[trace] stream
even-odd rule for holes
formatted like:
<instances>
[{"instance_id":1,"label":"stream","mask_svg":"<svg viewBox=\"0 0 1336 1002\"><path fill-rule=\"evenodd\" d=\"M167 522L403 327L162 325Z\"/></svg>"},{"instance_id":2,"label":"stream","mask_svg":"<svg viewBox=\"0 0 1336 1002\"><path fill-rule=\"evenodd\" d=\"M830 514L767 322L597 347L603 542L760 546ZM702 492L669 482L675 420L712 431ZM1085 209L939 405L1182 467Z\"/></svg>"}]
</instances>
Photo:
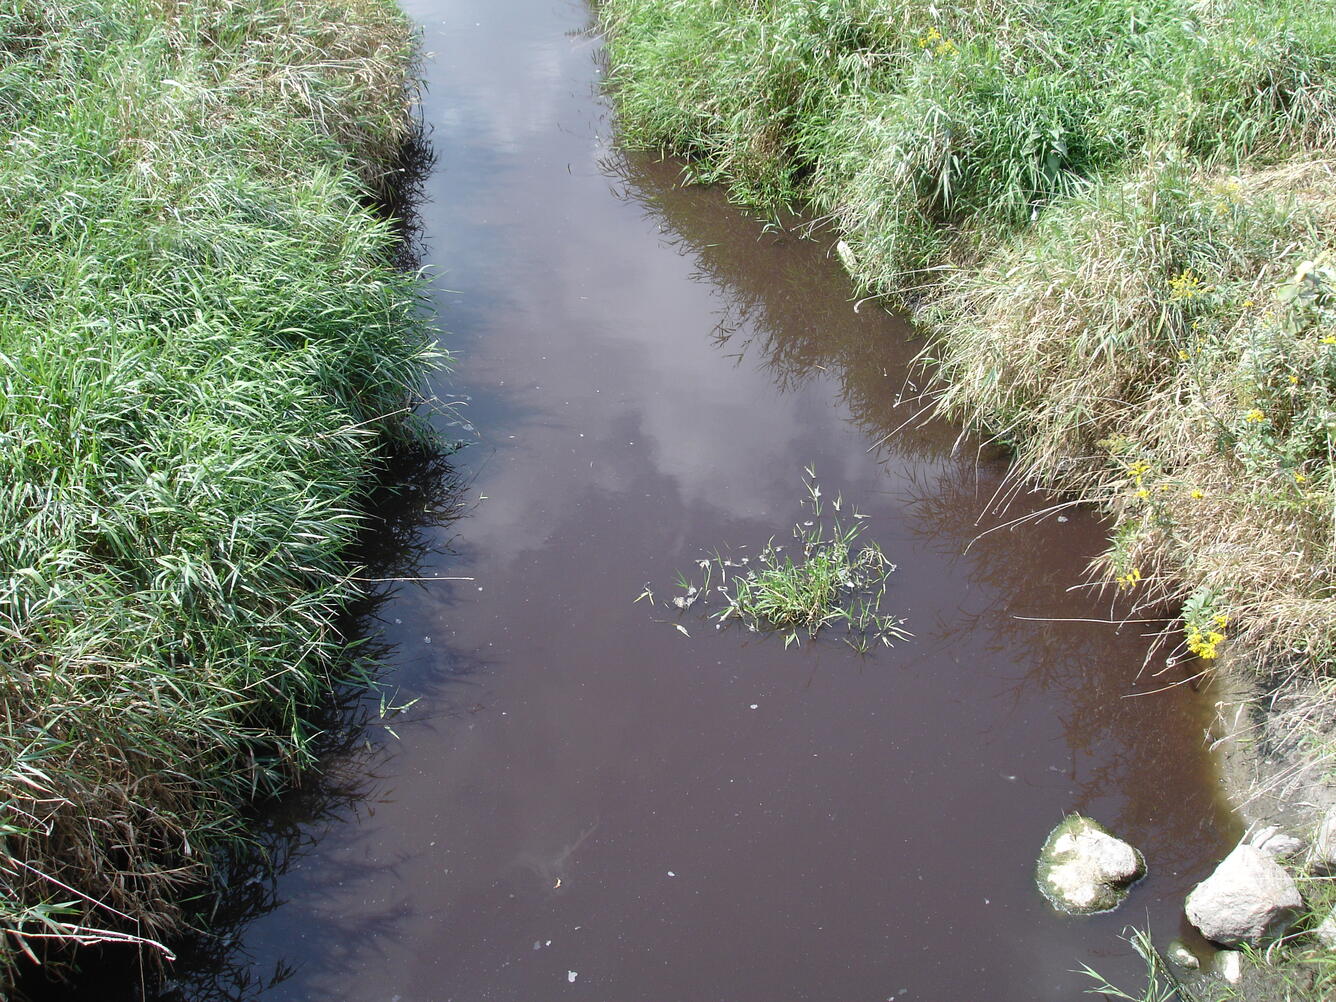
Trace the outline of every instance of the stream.
<instances>
[{"instance_id":1,"label":"stream","mask_svg":"<svg viewBox=\"0 0 1336 1002\"><path fill-rule=\"evenodd\" d=\"M827 234L811 241L748 217L713 190L680 187L678 166L618 151L589 9L576 0L408 0L424 34L424 113L437 159L419 206L425 261L457 370L438 384L442 433L471 443L449 461L459 507L432 498L441 470L416 471L378 573L444 579L398 583L374 611L390 691L331 764L326 787L290 798L270 822L290 840L278 879L217 949L183 963L163 998L421 1002L571 999L617 1002L1070 1001L1091 985L1082 963L1131 988L1144 970L1119 933L1148 923L1158 943L1187 934L1181 899L1237 838L1202 741L1212 702L1161 661L1143 667L1149 626L1111 627L1112 596L1084 586L1102 526L1079 508L1008 525L1054 501L1007 483L1005 463L951 426L922 419L910 362L923 344L873 303L856 308ZM804 467L867 516L865 532L897 566L884 602L914 637L863 656L833 637L795 645L665 604L708 552L784 542L804 517ZM1034 857L1066 811L1087 813L1142 850L1151 872L1116 913L1079 919L1055 915L1033 885Z\"/></svg>"}]
</instances>

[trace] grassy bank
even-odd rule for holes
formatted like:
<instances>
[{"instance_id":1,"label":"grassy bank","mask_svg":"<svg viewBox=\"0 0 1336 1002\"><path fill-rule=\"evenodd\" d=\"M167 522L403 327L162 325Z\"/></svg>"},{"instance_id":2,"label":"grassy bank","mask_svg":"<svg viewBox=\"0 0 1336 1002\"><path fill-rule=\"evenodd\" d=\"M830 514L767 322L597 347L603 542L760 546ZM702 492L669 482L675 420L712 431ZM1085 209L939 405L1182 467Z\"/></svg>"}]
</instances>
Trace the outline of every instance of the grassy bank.
<instances>
[{"instance_id":1,"label":"grassy bank","mask_svg":"<svg viewBox=\"0 0 1336 1002\"><path fill-rule=\"evenodd\" d=\"M0 674L4 714L0 729L0 966L73 943L128 937L159 941L180 929L184 900L207 882L211 854L241 836L239 807L286 784L308 760L312 716L350 664L335 616L356 588L343 552L358 528L357 504L385 448L419 435L407 411L412 390L435 359L412 282L389 267L395 235L370 207L387 186L410 124L403 82L413 53L408 23L389 0L106 0L21 0L0 6L0 373Z\"/></svg>"},{"instance_id":2,"label":"grassy bank","mask_svg":"<svg viewBox=\"0 0 1336 1002\"><path fill-rule=\"evenodd\" d=\"M1044 3L973 0L601 0L613 87L626 143L683 157L692 179L725 184L735 199L762 208L798 202L813 207L860 289L908 310L924 332L937 409L1013 447L1018 479L1038 481L1094 502L1113 516L1111 538L1097 570L1130 599L1131 615L1169 618L1158 654L1206 671L1226 660L1284 698L1293 723L1259 729L1336 773L1336 223L1336 2L1298 11L1275 0L1060 0Z\"/></svg>"},{"instance_id":3,"label":"grassy bank","mask_svg":"<svg viewBox=\"0 0 1336 1002\"><path fill-rule=\"evenodd\" d=\"M627 142L685 157L694 178L727 184L735 198L756 205L806 201L836 228L841 257L863 287L909 309L929 337L940 409L1014 446L1020 475L1076 492L1116 514L1116 528L1102 567L1145 610L1183 611L1170 639L1174 654L1211 663L1223 653L1260 670L1329 674L1336 654L1336 529L1332 434L1336 421L1336 263L1326 256L1336 208L1336 5L1327 0L1302 15L1272 0L1068 0L1039 4L865 0L603 0L613 83Z\"/></svg>"}]
</instances>

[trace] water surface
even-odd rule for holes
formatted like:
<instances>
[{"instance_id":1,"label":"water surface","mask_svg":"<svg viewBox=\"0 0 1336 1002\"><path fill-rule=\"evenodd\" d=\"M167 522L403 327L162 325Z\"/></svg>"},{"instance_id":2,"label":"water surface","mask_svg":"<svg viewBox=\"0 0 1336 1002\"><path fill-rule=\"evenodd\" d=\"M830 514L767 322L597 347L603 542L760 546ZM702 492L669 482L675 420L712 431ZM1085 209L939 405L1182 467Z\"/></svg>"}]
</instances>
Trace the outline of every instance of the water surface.
<instances>
[{"instance_id":1,"label":"water surface","mask_svg":"<svg viewBox=\"0 0 1336 1002\"><path fill-rule=\"evenodd\" d=\"M1182 676L1144 668L1141 631L1071 620L1108 618L1111 599L1081 585L1100 527L1075 509L1017 528L986 531L1052 501L1022 492L1004 515L990 505L1007 468L953 427L910 420L921 407L908 363L920 348L904 324L867 303L857 310L826 238L809 241L746 217L710 190L679 188L675 166L617 152L587 9L564 0L411 0L429 55L424 113L438 157L421 211L438 306L461 364L438 393L465 399L441 427L476 442L454 459L468 486L466 517L424 535L412 572L472 579L400 584L378 612L398 701L419 700L385 728L373 712L358 794L304 827L306 844L277 883L277 905L242 929L224 993L205 970L183 980L178 994L292 1000L778 1000L988 999L993 1002L1075 999L1089 982L1072 972L1081 962L1129 979L1140 966L1117 936L1125 924L1149 922L1161 940L1180 933L1181 899L1234 834L1216 799L1201 740L1207 706L1187 685L1149 695ZM801 519L802 469L810 464L822 485L870 515L868 533L899 566L887 598L915 639L864 659L837 641L797 646L633 601L648 581L664 601L677 574L715 546L760 546ZM1117 914L1078 920L1055 916L1033 888L1033 859L1048 830L1070 810L1087 812L1144 850L1152 873Z\"/></svg>"}]
</instances>

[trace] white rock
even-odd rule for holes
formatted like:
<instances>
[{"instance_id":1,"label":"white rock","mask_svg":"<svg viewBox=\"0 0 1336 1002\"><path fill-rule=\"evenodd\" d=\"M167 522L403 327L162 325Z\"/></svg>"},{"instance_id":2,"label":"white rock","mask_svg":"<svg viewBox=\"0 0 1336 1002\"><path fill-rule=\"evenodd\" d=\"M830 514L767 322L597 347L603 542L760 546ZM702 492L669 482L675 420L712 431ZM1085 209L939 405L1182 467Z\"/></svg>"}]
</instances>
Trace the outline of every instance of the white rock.
<instances>
[{"instance_id":1,"label":"white rock","mask_svg":"<svg viewBox=\"0 0 1336 1002\"><path fill-rule=\"evenodd\" d=\"M1314 929L1314 935L1323 946L1329 950L1336 950L1336 908Z\"/></svg>"},{"instance_id":2,"label":"white rock","mask_svg":"<svg viewBox=\"0 0 1336 1002\"><path fill-rule=\"evenodd\" d=\"M1067 913L1084 914L1110 910L1118 905L1126 895L1128 886L1145 874L1144 858L1133 847L1109 834L1095 822L1077 815L1070 815L1050 833L1038 860L1036 878L1039 888L1054 907Z\"/></svg>"},{"instance_id":3,"label":"white rock","mask_svg":"<svg viewBox=\"0 0 1336 1002\"><path fill-rule=\"evenodd\" d=\"M1238 985L1242 979L1242 952L1233 950L1222 950L1215 955L1214 964L1216 972L1229 984Z\"/></svg>"},{"instance_id":4,"label":"white rock","mask_svg":"<svg viewBox=\"0 0 1336 1002\"><path fill-rule=\"evenodd\" d=\"M1243 844L1232 851L1208 878L1197 885L1188 896L1185 909L1188 919L1208 939L1225 946L1233 946L1245 943L1255 946L1282 934L1294 920L1302 906L1302 899L1291 876L1268 855L1253 845Z\"/></svg>"},{"instance_id":5,"label":"white rock","mask_svg":"<svg viewBox=\"0 0 1336 1002\"><path fill-rule=\"evenodd\" d=\"M857 263L856 256L848 243L843 240L839 240L836 244L835 249L838 257L847 272L851 275L857 274Z\"/></svg>"},{"instance_id":6,"label":"white rock","mask_svg":"<svg viewBox=\"0 0 1336 1002\"><path fill-rule=\"evenodd\" d=\"M1327 812L1317 829L1310 853L1310 859L1314 866L1330 871L1336 869L1336 806L1332 806Z\"/></svg>"},{"instance_id":7,"label":"white rock","mask_svg":"<svg viewBox=\"0 0 1336 1002\"><path fill-rule=\"evenodd\" d=\"M1185 969L1195 970L1200 967L1200 960L1184 943L1178 940L1174 940L1169 943L1166 949L1166 955L1171 962Z\"/></svg>"}]
</instances>

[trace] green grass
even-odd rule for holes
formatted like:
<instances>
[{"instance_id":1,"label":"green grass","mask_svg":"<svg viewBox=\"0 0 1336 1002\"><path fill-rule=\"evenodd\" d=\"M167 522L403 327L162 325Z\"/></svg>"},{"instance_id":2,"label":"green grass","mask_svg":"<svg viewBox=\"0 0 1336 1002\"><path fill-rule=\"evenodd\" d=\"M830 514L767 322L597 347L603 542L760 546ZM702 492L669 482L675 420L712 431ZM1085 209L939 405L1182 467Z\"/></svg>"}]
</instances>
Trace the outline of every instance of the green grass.
<instances>
[{"instance_id":1,"label":"green grass","mask_svg":"<svg viewBox=\"0 0 1336 1002\"><path fill-rule=\"evenodd\" d=\"M1323 946L1313 933L1322 923L1336 912L1336 875L1310 875L1298 881L1306 906L1305 914L1300 919L1300 933L1285 944L1286 952L1282 966L1291 973L1288 980L1292 983L1303 981L1297 992L1307 990L1317 998L1328 998L1336 995L1336 952Z\"/></svg>"},{"instance_id":2,"label":"green grass","mask_svg":"<svg viewBox=\"0 0 1336 1002\"><path fill-rule=\"evenodd\" d=\"M1321 667L1336 653L1336 617L1329 582L1336 569L1331 422L1336 406L1336 275L1321 257L1295 285L1302 250L1320 247L1336 216L1331 162L1308 158L1225 176L1163 154L1049 210L1027 238L1012 240L938 292L919 315L938 337L930 350L944 384L941 408L1013 443L1021 474L1079 494L1116 513L1116 528L1102 566L1145 608L1169 602L1191 615L1184 644L1215 615L1227 617L1229 644L1256 664L1300 651Z\"/></svg>"},{"instance_id":3,"label":"green grass","mask_svg":"<svg viewBox=\"0 0 1336 1002\"><path fill-rule=\"evenodd\" d=\"M336 624L340 607L357 592L344 552L359 528L358 504L385 448L424 440L410 413L414 388L435 360L414 281L389 267L395 236L371 206L393 181L394 159L410 128L404 84L413 44L403 15L381 0L212 3L20 1L0 8L0 469L0 688L0 929L0 965L74 943L132 935L156 941L180 931L183 899L207 880L212 852L245 833L237 812L248 801L281 788L309 763L312 714L354 662Z\"/></svg>"},{"instance_id":4,"label":"green grass","mask_svg":"<svg viewBox=\"0 0 1336 1002\"><path fill-rule=\"evenodd\" d=\"M858 277L881 292L904 300L946 266L968 264L1000 234L1024 229L1042 208L1139 156L1152 143L1180 147L1194 157L1225 165L1271 159L1331 144L1336 123L1336 9L1329 0L1297 16L1288 5L1256 0L1196 4L1181 0L1063 0L1053 3L891 3L887 0L769 0L603 0L599 10L608 33L612 76L626 142L689 157L696 178L727 182L736 198L755 204L805 200L835 220L858 260Z\"/></svg>"},{"instance_id":5,"label":"green grass","mask_svg":"<svg viewBox=\"0 0 1336 1002\"><path fill-rule=\"evenodd\" d=\"M783 633L785 648L800 641L802 634L813 640L823 628L842 626L846 643L865 654L877 642L890 647L894 640L908 638L900 620L880 610L894 566L876 543L860 543L867 517L846 507L840 495L829 501L829 522L825 499L810 467L804 480L807 496L803 503L807 517L793 528L793 554L771 539L757 553L722 556L717 552L697 562L702 574L699 582L680 575L678 584L683 594L674 598L671 606L683 611L696 603L724 602L711 616L720 625L736 620L750 630ZM652 597L648 590L640 597Z\"/></svg>"},{"instance_id":6,"label":"green grass","mask_svg":"<svg viewBox=\"0 0 1336 1002\"><path fill-rule=\"evenodd\" d=\"M1336 991L1336 957L1318 941L1313 932L1336 905L1336 877L1300 873L1295 876L1305 902L1305 911L1287 935L1263 948L1242 947L1242 976L1237 986L1228 983L1207 965L1198 973L1176 968L1156 947L1148 929L1129 928L1123 935L1146 964L1146 984L1127 988L1114 985L1088 965L1082 964L1079 970L1094 982L1086 991L1104 998L1143 1002L1303 1002L1330 999Z\"/></svg>"},{"instance_id":7,"label":"green grass","mask_svg":"<svg viewBox=\"0 0 1336 1002\"><path fill-rule=\"evenodd\" d=\"M1087 964L1081 964L1080 972L1092 980L1095 984L1085 990L1085 994L1096 994L1105 999L1116 999L1128 1002L1203 1002L1185 988L1171 965L1155 946L1148 931L1131 929L1125 932L1125 938L1145 963L1147 975L1145 988L1132 994L1114 985Z\"/></svg>"}]
</instances>

